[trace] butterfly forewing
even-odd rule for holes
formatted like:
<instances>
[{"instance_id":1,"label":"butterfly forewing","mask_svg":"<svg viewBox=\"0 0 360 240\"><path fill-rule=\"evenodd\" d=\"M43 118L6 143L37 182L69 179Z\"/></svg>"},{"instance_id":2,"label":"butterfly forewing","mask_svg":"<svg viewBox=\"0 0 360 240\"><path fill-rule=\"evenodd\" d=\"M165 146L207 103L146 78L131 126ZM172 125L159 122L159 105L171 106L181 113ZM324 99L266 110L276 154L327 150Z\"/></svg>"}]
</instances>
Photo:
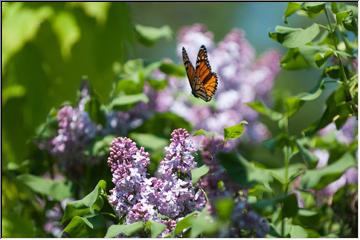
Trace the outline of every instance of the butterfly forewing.
<instances>
[{"instance_id":1,"label":"butterfly forewing","mask_svg":"<svg viewBox=\"0 0 360 240\"><path fill-rule=\"evenodd\" d=\"M195 87L195 69L192 64L190 60L184 47L183 46L182 51L183 60L186 70L186 71L190 85L192 89L193 91Z\"/></svg>"}]
</instances>

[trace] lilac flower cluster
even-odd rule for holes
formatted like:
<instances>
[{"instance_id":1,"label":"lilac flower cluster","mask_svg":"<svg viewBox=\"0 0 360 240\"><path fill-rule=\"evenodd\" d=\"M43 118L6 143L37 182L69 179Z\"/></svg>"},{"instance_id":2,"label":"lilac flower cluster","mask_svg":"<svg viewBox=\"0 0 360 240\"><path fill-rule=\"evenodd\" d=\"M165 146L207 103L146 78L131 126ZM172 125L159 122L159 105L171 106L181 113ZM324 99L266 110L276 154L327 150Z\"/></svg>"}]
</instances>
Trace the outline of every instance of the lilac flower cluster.
<instances>
[{"instance_id":1,"label":"lilac flower cluster","mask_svg":"<svg viewBox=\"0 0 360 240\"><path fill-rule=\"evenodd\" d=\"M109 200L120 217L125 216L127 223L132 223L138 221L146 221L151 220L161 222L168 226L166 233L170 232L174 227L178 219L193 211L202 209L205 205L206 201L202 190L192 184L190 171L197 166L192 155L196 150L187 131L183 129L177 129L172 132L171 144L165 150L165 157L161 162L156 177L152 177L148 178L146 174L149 163L149 154L141 147L139 150L131 139L123 137L116 138L111 145L108 161L113 177L112 181L116 185L111 191ZM160 218L161 215L166 217L167 219Z\"/></svg>"},{"instance_id":2,"label":"lilac flower cluster","mask_svg":"<svg viewBox=\"0 0 360 240\"><path fill-rule=\"evenodd\" d=\"M256 100L268 101L270 90L272 89L274 80L280 69L279 63L280 55L275 51L270 51L266 53L257 60L255 56L255 51L245 37L245 33L241 30L237 29L233 30L216 46L213 40L213 34L206 30L205 26L199 24L195 24L179 30L177 52L181 58L181 48L185 47L191 59L195 60L199 47L203 44L207 47L210 61L213 70L219 77L218 89L213 100L215 104L211 106L200 101L196 101L190 94L191 90L187 80L183 79L169 78L169 87L158 93L155 99L158 111L172 111L183 117L194 124L195 128L216 132L222 135L223 127L234 125L245 119L249 124L245 134L248 139L252 141L261 141L268 137L269 133L266 127L262 123L258 122L258 114L247 106L246 103Z\"/></svg>"},{"instance_id":3,"label":"lilac flower cluster","mask_svg":"<svg viewBox=\"0 0 360 240\"><path fill-rule=\"evenodd\" d=\"M129 130L140 125L143 119L147 117L146 112L148 111L143 111L144 105L138 105L134 108L128 111L111 111L106 113L106 122L104 127L95 123L91 120L89 115L86 111L85 107L87 102L91 99L89 85L87 82L83 82L80 89L80 97L77 106L73 107L69 105L64 106L58 110L57 117L58 125L57 134L49 141L39 143L39 148L48 150L52 154L59 160L59 163L67 169L76 166L78 169L85 161L89 161L86 163L94 163L96 158L90 156L86 156L84 152L90 145L96 137L109 135L111 134L122 135L126 135Z\"/></svg>"},{"instance_id":4,"label":"lilac flower cluster","mask_svg":"<svg viewBox=\"0 0 360 240\"><path fill-rule=\"evenodd\" d=\"M60 160L60 164L64 165L65 167L77 163L82 162L86 159L83 153L86 147L97 134L98 128L91 120L88 114L85 110L85 104L90 99L88 85L83 85L80 92L80 100L77 107L63 106L57 113L58 126L57 135L50 141L50 152Z\"/></svg>"}]
</instances>

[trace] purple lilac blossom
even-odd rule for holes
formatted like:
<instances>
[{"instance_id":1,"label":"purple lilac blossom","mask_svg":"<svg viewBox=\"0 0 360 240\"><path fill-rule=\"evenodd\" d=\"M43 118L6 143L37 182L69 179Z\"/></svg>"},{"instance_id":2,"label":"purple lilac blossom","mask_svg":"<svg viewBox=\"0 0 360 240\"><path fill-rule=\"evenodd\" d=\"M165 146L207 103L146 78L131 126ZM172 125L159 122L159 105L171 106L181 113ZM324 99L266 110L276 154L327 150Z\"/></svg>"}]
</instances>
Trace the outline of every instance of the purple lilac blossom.
<instances>
[{"instance_id":1,"label":"purple lilac blossom","mask_svg":"<svg viewBox=\"0 0 360 240\"><path fill-rule=\"evenodd\" d=\"M112 180L115 186L111 191L111 195L109 201L117 213L121 217L126 216L126 223L151 220L161 222L167 225L168 228L164 231L163 235L173 230L177 221L189 213L196 210L200 210L205 206L206 202L205 196L202 191L198 186L194 186L191 181L191 170L197 166L192 155L196 150L188 132L184 129L175 129L171 135L171 143L165 150L165 157L161 162L156 177L147 177L147 168L149 164L149 155L141 146L140 150L131 139L123 137L116 138L112 143L110 149L110 155L108 159L108 164L111 170L113 176ZM160 219L160 214L167 217L167 220Z\"/></svg>"},{"instance_id":2,"label":"purple lilac blossom","mask_svg":"<svg viewBox=\"0 0 360 240\"><path fill-rule=\"evenodd\" d=\"M68 106L64 106L58 111L57 116L58 126L57 135L50 140L50 152L60 160L60 164L66 167L75 164L83 162L87 159L84 154L84 151L88 145L96 135L98 131L98 127L91 120L87 112L85 112L85 103L90 99L88 85L83 83L80 92L80 99L77 107Z\"/></svg>"},{"instance_id":3,"label":"purple lilac blossom","mask_svg":"<svg viewBox=\"0 0 360 240\"><path fill-rule=\"evenodd\" d=\"M183 117L190 122L194 124L195 128L216 132L221 136L225 127L237 124L244 119L249 123L243 138L256 142L262 141L269 136L269 132L263 123L258 122L258 114L245 104L255 100L269 101L269 94L273 86L274 80L280 69L279 61L280 57L279 53L275 51L269 51L263 54L260 58L256 59L255 51L249 42L246 40L244 31L237 29L232 30L224 39L216 45L213 40L213 34L206 30L205 26L200 24L196 24L183 28L179 31L177 51L179 57L181 58L181 48L185 47L194 66L196 57L199 47L203 44L207 47L210 63L214 72L216 72L219 78L218 89L211 103L205 103L200 100L195 99L191 94L190 86L187 79L179 79L171 77L169 80L169 85L165 90L161 91L153 98L160 111L171 111Z\"/></svg>"},{"instance_id":4,"label":"purple lilac blossom","mask_svg":"<svg viewBox=\"0 0 360 240\"><path fill-rule=\"evenodd\" d=\"M111 191L110 202L114 207L119 216L122 216L126 214L133 208L135 213L138 212L147 207L140 205L136 205L139 199L141 186L145 182L147 167L150 162L148 153L142 148L138 149L135 144L130 138L120 137L113 140L110 149L110 154L108 160L108 166L109 164L113 176L112 180L116 187Z\"/></svg>"}]
</instances>

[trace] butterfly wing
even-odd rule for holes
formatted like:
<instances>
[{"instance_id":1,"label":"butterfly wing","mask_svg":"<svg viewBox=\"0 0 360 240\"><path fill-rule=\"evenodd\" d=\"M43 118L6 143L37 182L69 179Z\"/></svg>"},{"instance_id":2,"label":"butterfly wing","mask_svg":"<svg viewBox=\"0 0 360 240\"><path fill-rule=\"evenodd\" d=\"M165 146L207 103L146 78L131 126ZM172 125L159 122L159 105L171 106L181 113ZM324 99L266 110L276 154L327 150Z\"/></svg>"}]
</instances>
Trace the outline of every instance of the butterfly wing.
<instances>
[{"instance_id":1,"label":"butterfly wing","mask_svg":"<svg viewBox=\"0 0 360 240\"><path fill-rule=\"evenodd\" d=\"M199 92L199 97L206 101L210 101L213 96L214 95L217 88L218 80L218 78L216 74L211 71L211 67L209 63L207 55L207 51L204 45L203 44L200 48L197 59L195 73L198 78L198 81L200 81L202 87L199 89L205 93L205 97L202 97L203 93Z\"/></svg>"},{"instance_id":2,"label":"butterfly wing","mask_svg":"<svg viewBox=\"0 0 360 240\"><path fill-rule=\"evenodd\" d=\"M183 61L185 66L187 75L190 85L192 89L193 92L195 88L195 69L190 60L184 47L183 46L182 51Z\"/></svg>"}]
</instances>

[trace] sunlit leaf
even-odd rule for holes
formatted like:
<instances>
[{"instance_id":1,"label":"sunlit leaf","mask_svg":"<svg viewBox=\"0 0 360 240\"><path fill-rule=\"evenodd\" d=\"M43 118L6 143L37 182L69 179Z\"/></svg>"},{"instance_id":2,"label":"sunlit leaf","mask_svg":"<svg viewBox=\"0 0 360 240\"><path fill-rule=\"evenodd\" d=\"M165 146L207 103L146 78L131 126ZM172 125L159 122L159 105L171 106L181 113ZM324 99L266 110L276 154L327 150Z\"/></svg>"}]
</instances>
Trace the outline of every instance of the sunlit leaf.
<instances>
[{"instance_id":1,"label":"sunlit leaf","mask_svg":"<svg viewBox=\"0 0 360 240\"><path fill-rule=\"evenodd\" d=\"M139 41L145 45L146 46L151 46L155 44L159 39L164 38L168 40L172 38L172 32L169 26L166 25L159 28L145 26L137 24L135 28Z\"/></svg>"},{"instance_id":2,"label":"sunlit leaf","mask_svg":"<svg viewBox=\"0 0 360 240\"><path fill-rule=\"evenodd\" d=\"M249 124L245 121L241 121L240 123L233 126L228 127L224 128L224 139L225 141L238 138L242 135L245 129L245 125Z\"/></svg>"},{"instance_id":3,"label":"sunlit leaf","mask_svg":"<svg viewBox=\"0 0 360 240\"><path fill-rule=\"evenodd\" d=\"M72 14L69 13L64 11L64 12L57 13L54 17L52 22L54 30L54 31L59 39L60 43L62 56L65 58L69 58L71 53L71 49L74 44L80 39L81 35L80 29L77 22L75 18Z\"/></svg>"},{"instance_id":4,"label":"sunlit leaf","mask_svg":"<svg viewBox=\"0 0 360 240\"><path fill-rule=\"evenodd\" d=\"M301 3L297 2L289 2L285 11L284 16L284 22L287 23L287 18L295 13L296 13L297 10L301 9Z\"/></svg>"},{"instance_id":5,"label":"sunlit leaf","mask_svg":"<svg viewBox=\"0 0 360 240\"><path fill-rule=\"evenodd\" d=\"M283 116L282 114L273 110L272 110L269 108L263 103L258 101L254 101L246 104L254 110L263 115L268 117L272 120L275 121L279 121Z\"/></svg>"},{"instance_id":6,"label":"sunlit leaf","mask_svg":"<svg viewBox=\"0 0 360 240\"><path fill-rule=\"evenodd\" d=\"M179 221L177 223L175 229L173 233L175 236L181 233L185 230L191 227L191 223L198 213L196 212L192 212L183 218Z\"/></svg>"},{"instance_id":7,"label":"sunlit leaf","mask_svg":"<svg viewBox=\"0 0 360 240\"><path fill-rule=\"evenodd\" d=\"M105 238L110 238L118 236L119 234L123 234L127 236L130 236L138 232L144 228L144 223L142 222L135 222L135 223L124 225L112 225L109 227L105 236Z\"/></svg>"},{"instance_id":8,"label":"sunlit leaf","mask_svg":"<svg viewBox=\"0 0 360 240\"><path fill-rule=\"evenodd\" d=\"M209 167L205 165L202 166L198 168L195 168L191 170L192 184L196 184L200 179L200 178L208 173L209 169Z\"/></svg>"},{"instance_id":9,"label":"sunlit leaf","mask_svg":"<svg viewBox=\"0 0 360 240\"><path fill-rule=\"evenodd\" d=\"M127 109L131 107L133 105L137 103L142 102L147 103L149 100L147 96L145 94L141 93L142 94L126 95L122 95L117 97L113 99L109 105L109 108L112 109L120 110L123 109Z\"/></svg>"},{"instance_id":10,"label":"sunlit leaf","mask_svg":"<svg viewBox=\"0 0 360 240\"><path fill-rule=\"evenodd\" d=\"M146 221L145 227L149 229L150 231L151 238L155 238L159 236L159 234L160 234L166 229L166 225L153 221L148 221L147 223Z\"/></svg>"},{"instance_id":11,"label":"sunlit leaf","mask_svg":"<svg viewBox=\"0 0 360 240\"><path fill-rule=\"evenodd\" d=\"M225 198L220 198L216 200L215 204L216 212L217 216L224 221L228 221L231 220L231 216L233 212L234 205L234 201L232 198L228 197L223 197Z\"/></svg>"},{"instance_id":12,"label":"sunlit leaf","mask_svg":"<svg viewBox=\"0 0 360 240\"><path fill-rule=\"evenodd\" d=\"M62 224L68 221L72 218L76 216L85 216L96 211L99 211L103 206L103 200L101 196L101 194L105 194L106 188L106 183L104 180L100 180L92 192L85 196L83 199L75 201L68 203L65 209L64 214L61 220Z\"/></svg>"},{"instance_id":13,"label":"sunlit leaf","mask_svg":"<svg viewBox=\"0 0 360 240\"><path fill-rule=\"evenodd\" d=\"M26 89L21 85L13 85L6 87L3 89L2 96L2 106L4 106L8 100L9 100L12 98L19 98L23 97L26 93Z\"/></svg>"},{"instance_id":14,"label":"sunlit leaf","mask_svg":"<svg viewBox=\"0 0 360 240\"><path fill-rule=\"evenodd\" d=\"M212 217L208 211L205 207L196 217L192 219L191 229L190 236L192 238L198 237L201 234L209 234L213 233L217 231L218 225L214 218L212 218Z\"/></svg>"},{"instance_id":15,"label":"sunlit leaf","mask_svg":"<svg viewBox=\"0 0 360 240\"><path fill-rule=\"evenodd\" d=\"M67 3L71 6L77 6L82 8L88 16L90 16L96 18L97 22L101 24L104 24L107 18L108 11L111 5L111 3L109 2L69 2Z\"/></svg>"},{"instance_id":16,"label":"sunlit leaf","mask_svg":"<svg viewBox=\"0 0 360 240\"><path fill-rule=\"evenodd\" d=\"M301 47L310 42L319 34L320 30L318 24L313 23L310 27L309 27L305 29L297 28L292 28L288 27L278 26L275 28L275 32L269 33L270 37L275 40L282 44L282 45L286 47L291 48Z\"/></svg>"},{"instance_id":17,"label":"sunlit leaf","mask_svg":"<svg viewBox=\"0 0 360 240\"><path fill-rule=\"evenodd\" d=\"M66 227L65 226L64 232L68 234L72 237L90 237L90 233L93 228L94 228L92 223L90 223L88 219L83 217L77 216L75 216Z\"/></svg>"},{"instance_id":18,"label":"sunlit leaf","mask_svg":"<svg viewBox=\"0 0 360 240\"><path fill-rule=\"evenodd\" d=\"M21 2L7 3L3 3L4 11L6 8L6 14L3 15L2 24L3 27L2 34L7 37L3 37L2 47L3 51L2 56L2 67L4 67L9 59L18 51L29 41L34 38L42 22L43 22L53 15L53 10L48 6L42 6L38 8L28 8L23 5L25 4Z\"/></svg>"}]
</instances>

